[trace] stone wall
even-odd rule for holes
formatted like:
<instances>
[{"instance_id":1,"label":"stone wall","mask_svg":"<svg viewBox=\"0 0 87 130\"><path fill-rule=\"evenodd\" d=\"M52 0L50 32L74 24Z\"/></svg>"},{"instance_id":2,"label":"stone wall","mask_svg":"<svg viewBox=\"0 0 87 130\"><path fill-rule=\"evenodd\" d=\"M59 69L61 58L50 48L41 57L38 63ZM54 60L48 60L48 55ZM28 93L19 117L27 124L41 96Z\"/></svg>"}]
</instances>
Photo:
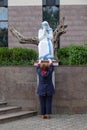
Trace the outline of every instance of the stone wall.
<instances>
[{"instance_id":1,"label":"stone wall","mask_svg":"<svg viewBox=\"0 0 87 130\"><path fill-rule=\"evenodd\" d=\"M55 82L56 86L55 90L55 94L53 98L53 113L87 113L87 67L83 67L79 66L77 67L61 66L57 66L59 67L55 67ZM16 67L0 67L0 100L3 100L8 102L9 104L14 105L18 105L23 107L23 109L30 110L37 110L39 113L39 103L38 96L36 92L37 88L37 78L36 71L35 67L18 67L14 66Z\"/></svg>"},{"instance_id":2,"label":"stone wall","mask_svg":"<svg viewBox=\"0 0 87 130\"><path fill-rule=\"evenodd\" d=\"M40 27L40 25L42 21L42 6L10 6L8 7L9 21L8 19L9 23L9 26L13 26L16 29L27 38L36 37L38 36L38 31ZM23 44L19 44L18 40L16 38L12 36L11 32L9 30L8 37L9 41L8 42L8 46L11 47L24 47L31 48L37 50L37 47L35 45Z\"/></svg>"},{"instance_id":3,"label":"stone wall","mask_svg":"<svg viewBox=\"0 0 87 130\"><path fill-rule=\"evenodd\" d=\"M86 34L87 30L87 5L60 5L60 19L63 17L65 17L65 22L68 26L67 31L67 33L61 36L60 41L60 47L66 46L71 44L69 43L75 43L77 45L81 45L85 43L87 43L87 32Z\"/></svg>"},{"instance_id":4,"label":"stone wall","mask_svg":"<svg viewBox=\"0 0 87 130\"><path fill-rule=\"evenodd\" d=\"M83 43L87 43L87 10L87 5L64 5L60 4L60 11L59 9L60 16L60 20L63 17L65 17L65 22L68 26L67 31L67 33L61 36L60 39L60 47L66 46L71 44L69 43L74 43L78 45L82 45ZM30 37L34 36L34 37L38 35L38 30L42 21L42 6L38 5L40 6L9 6L8 9L8 17L9 15L8 21L9 25L11 25L13 26L26 37ZM12 36L12 35L9 30L8 37L8 46L11 47L27 47L32 48L36 50L37 50L37 47L33 45L27 45L29 44L22 45L24 44L19 44L18 40Z\"/></svg>"}]
</instances>

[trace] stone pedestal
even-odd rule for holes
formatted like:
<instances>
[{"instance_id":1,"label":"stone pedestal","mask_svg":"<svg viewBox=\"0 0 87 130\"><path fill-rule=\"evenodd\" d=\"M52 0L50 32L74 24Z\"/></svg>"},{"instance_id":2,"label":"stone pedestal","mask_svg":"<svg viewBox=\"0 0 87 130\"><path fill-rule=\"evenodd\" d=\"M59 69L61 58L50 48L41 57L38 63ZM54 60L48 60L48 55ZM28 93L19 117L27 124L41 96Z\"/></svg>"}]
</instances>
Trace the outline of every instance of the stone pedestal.
<instances>
[{"instance_id":1,"label":"stone pedestal","mask_svg":"<svg viewBox=\"0 0 87 130\"><path fill-rule=\"evenodd\" d=\"M54 66L59 66L59 64L56 60L52 60ZM38 62L38 59L34 64L34 66L37 66ZM48 60L43 60L40 62L48 62Z\"/></svg>"}]
</instances>

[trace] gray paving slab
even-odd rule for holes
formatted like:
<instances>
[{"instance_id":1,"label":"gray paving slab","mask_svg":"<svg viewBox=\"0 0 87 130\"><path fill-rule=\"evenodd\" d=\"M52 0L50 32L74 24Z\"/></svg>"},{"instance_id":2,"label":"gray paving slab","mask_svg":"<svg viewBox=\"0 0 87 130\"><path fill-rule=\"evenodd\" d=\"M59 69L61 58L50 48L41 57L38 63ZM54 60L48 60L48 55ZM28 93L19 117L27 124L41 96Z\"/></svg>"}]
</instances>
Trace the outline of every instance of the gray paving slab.
<instances>
[{"instance_id":1,"label":"gray paving slab","mask_svg":"<svg viewBox=\"0 0 87 130\"><path fill-rule=\"evenodd\" d=\"M81 114L69 115L65 114L67 115L52 115L52 118L50 119L41 119L39 115L32 117L20 120L13 121L8 123L0 124L0 130L87 130L87 114Z\"/></svg>"}]
</instances>

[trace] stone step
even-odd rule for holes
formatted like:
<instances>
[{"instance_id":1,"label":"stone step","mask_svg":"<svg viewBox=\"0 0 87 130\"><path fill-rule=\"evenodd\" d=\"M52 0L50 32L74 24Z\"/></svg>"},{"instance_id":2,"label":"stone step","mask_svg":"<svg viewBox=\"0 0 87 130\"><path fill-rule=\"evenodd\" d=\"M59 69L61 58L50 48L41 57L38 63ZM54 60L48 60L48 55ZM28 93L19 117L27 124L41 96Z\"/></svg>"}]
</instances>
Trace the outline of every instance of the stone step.
<instances>
[{"instance_id":1,"label":"stone step","mask_svg":"<svg viewBox=\"0 0 87 130\"><path fill-rule=\"evenodd\" d=\"M15 106L4 106L6 107L1 107L0 110L0 115L3 114L9 113L16 112L22 109L21 107Z\"/></svg>"},{"instance_id":2,"label":"stone step","mask_svg":"<svg viewBox=\"0 0 87 130\"><path fill-rule=\"evenodd\" d=\"M3 123L16 120L19 119L27 118L33 116L34 116L38 113L35 111L22 111L18 112L12 113L0 115L0 123Z\"/></svg>"},{"instance_id":3,"label":"stone step","mask_svg":"<svg viewBox=\"0 0 87 130\"><path fill-rule=\"evenodd\" d=\"M1 101L0 102L0 107L3 107L7 105L7 102Z\"/></svg>"}]
</instances>

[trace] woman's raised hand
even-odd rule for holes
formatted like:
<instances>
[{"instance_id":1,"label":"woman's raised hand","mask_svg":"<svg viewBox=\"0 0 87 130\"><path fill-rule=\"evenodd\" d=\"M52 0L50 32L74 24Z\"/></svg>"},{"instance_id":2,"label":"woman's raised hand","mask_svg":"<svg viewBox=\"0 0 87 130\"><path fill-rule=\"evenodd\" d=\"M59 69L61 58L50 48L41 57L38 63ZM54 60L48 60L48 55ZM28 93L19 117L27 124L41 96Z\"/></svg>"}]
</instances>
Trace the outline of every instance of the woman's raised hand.
<instances>
[{"instance_id":1,"label":"woman's raised hand","mask_svg":"<svg viewBox=\"0 0 87 130\"><path fill-rule=\"evenodd\" d=\"M48 59L50 65L52 62L52 60L50 59Z\"/></svg>"},{"instance_id":2,"label":"woman's raised hand","mask_svg":"<svg viewBox=\"0 0 87 130\"><path fill-rule=\"evenodd\" d=\"M41 60L39 60L38 63L39 65L41 62Z\"/></svg>"}]
</instances>

